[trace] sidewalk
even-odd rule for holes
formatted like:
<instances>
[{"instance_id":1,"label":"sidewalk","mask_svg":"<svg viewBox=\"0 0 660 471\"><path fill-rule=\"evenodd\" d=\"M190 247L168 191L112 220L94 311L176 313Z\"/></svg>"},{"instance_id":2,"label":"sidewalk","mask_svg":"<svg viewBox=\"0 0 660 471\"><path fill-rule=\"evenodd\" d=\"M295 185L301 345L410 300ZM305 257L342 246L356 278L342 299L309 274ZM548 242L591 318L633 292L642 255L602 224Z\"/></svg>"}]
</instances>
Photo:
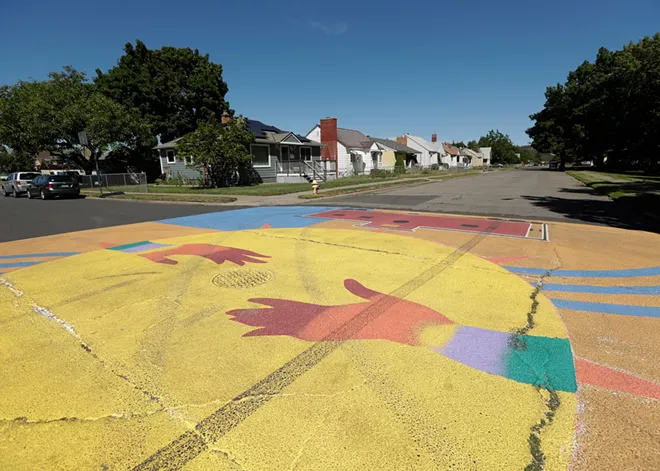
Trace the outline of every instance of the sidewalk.
<instances>
[{"instance_id":1,"label":"sidewalk","mask_svg":"<svg viewBox=\"0 0 660 471\"><path fill-rule=\"evenodd\" d=\"M161 193L151 192L147 193L135 192L122 192L126 195L136 195L175 196L194 195L197 197L207 197L211 200L220 196L225 196L236 198L236 201L229 203L219 203L213 202L200 204L236 205L243 206L286 206L308 204L319 204L319 201L325 201L325 198L311 199L300 199L299 196L312 194L311 185L309 191L270 196L240 195L228 195L189 193L184 194L180 193ZM390 188L423 184L440 181L448 177L446 176L440 176L436 177L424 177L395 180L376 181L372 183L368 183L324 189L322 184L319 193L321 195L330 192L364 188L364 192L368 192L371 187L384 185L393 183L386 188L373 189L372 191L386 190ZM331 200L334 196L329 196L327 200ZM479 174L467 174L466 176ZM448 178L455 178L455 176L451 176Z\"/></svg>"}]
</instances>

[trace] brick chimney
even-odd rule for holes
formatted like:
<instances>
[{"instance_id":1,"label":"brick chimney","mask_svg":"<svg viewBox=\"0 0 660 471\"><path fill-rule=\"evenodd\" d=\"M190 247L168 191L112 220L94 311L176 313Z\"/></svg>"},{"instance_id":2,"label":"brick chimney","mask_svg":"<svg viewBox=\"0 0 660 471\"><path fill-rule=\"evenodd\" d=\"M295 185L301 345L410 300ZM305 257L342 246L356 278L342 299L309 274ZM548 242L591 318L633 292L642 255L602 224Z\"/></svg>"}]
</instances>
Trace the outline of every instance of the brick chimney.
<instances>
[{"instance_id":1,"label":"brick chimney","mask_svg":"<svg viewBox=\"0 0 660 471\"><path fill-rule=\"evenodd\" d=\"M431 137L431 142L436 143L437 141L437 134L435 133L433 133Z\"/></svg>"},{"instance_id":2,"label":"brick chimney","mask_svg":"<svg viewBox=\"0 0 660 471\"><path fill-rule=\"evenodd\" d=\"M397 137L396 140L397 143L400 144L407 146L407 134L404 134L404 135Z\"/></svg>"},{"instance_id":3,"label":"brick chimney","mask_svg":"<svg viewBox=\"0 0 660 471\"><path fill-rule=\"evenodd\" d=\"M227 111L224 111L221 116L221 124L225 125L226 124L232 119L232 115Z\"/></svg>"},{"instance_id":4,"label":"brick chimney","mask_svg":"<svg viewBox=\"0 0 660 471\"><path fill-rule=\"evenodd\" d=\"M320 124L320 138L323 145L322 150L322 160L337 160L337 118L327 118L321 119Z\"/></svg>"}]
</instances>

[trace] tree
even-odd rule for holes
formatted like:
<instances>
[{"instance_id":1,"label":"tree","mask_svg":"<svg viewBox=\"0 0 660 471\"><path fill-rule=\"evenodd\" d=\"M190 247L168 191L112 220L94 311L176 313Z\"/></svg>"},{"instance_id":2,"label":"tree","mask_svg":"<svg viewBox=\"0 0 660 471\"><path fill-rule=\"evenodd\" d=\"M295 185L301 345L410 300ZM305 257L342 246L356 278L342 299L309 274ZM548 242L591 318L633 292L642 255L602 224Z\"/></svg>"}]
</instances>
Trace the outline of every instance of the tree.
<instances>
[{"instance_id":1,"label":"tree","mask_svg":"<svg viewBox=\"0 0 660 471\"><path fill-rule=\"evenodd\" d=\"M193 165L204 173L212 185L216 187L234 185L238 184L242 185L254 183L257 177L256 173L253 169L249 148L255 137L253 133L247 129L246 123L244 118L231 119L227 124L222 125L215 119L200 123L196 130L186 135L177 142L177 154L192 158Z\"/></svg>"},{"instance_id":2,"label":"tree","mask_svg":"<svg viewBox=\"0 0 660 471\"><path fill-rule=\"evenodd\" d=\"M580 160L593 160L619 166L647 166L660 165L660 33L651 38L646 37L637 43L630 43L621 50L612 52L604 48L600 49L593 63L586 61L569 73L565 83L548 87L545 94L546 100L542 110L530 116L534 123L527 131L533 142L533 146L541 152L550 152L559 156L562 163Z\"/></svg>"},{"instance_id":3,"label":"tree","mask_svg":"<svg viewBox=\"0 0 660 471\"><path fill-rule=\"evenodd\" d=\"M464 142L462 141L455 141L450 144L453 146L459 148L465 148L466 146Z\"/></svg>"},{"instance_id":4,"label":"tree","mask_svg":"<svg viewBox=\"0 0 660 471\"><path fill-rule=\"evenodd\" d=\"M141 40L136 40L136 44L127 43L124 48L124 54L119 60L116 66L104 73L98 69L95 82L102 93L128 109L135 109L148 120L155 135L159 135L163 143L185 135L195 130L198 123L213 118L219 119L224 111L231 111L225 98L228 88L222 77L222 66L211 62L208 55L201 55L197 49L166 47L156 50L149 50Z\"/></svg>"},{"instance_id":5,"label":"tree","mask_svg":"<svg viewBox=\"0 0 660 471\"><path fill-rule=\"evenodd\" d=\"M492 148L491 153L493 163L508 164L520 162L516 155L517 151L509 136L500 132L499 130L490 130L487 135L480 138L478 142L479 147L488 147Z\"/></svg>"},{"instance_id":6,"label":"tree","mask_svg":"<svg viewBox=\"0 0 660 471\"><path fill-rule=\"evenodd\" d=\"M138 141L150 140L150 129L136 111L130 111L97 91L94 85L88 82L84 74L70 67L65 67L63 72L49 74L49 80L20 82L13 86L3 88L0 92L0 142L20 153L33 155L46 149L59 158L80 168L90 174L98 160L103 154L111 161L114 153L122 149L135 147ZM86 132L88 140L86 145L80 144L78 134L81 130Z\"/></svg>"},{"instance_id":7,"label":"tree","mask_svg":"<svg viewBox=\"0 0 660 471\"><path fill-rule=\"evenodd\" d=\"M478 142L475 140L470 140L467 144L467 146L466 147L473 150L476 150L479 146Z\"/></svg>"},{"instance_id":8,"label":"tree","mask_svg":"<svg viewBox=\"0 0 660 471\"><path fill-rule=\"evenodd\" d=\"M520 161L526 164L531 162L536 164L541 162L541 159L539 155L535 150L527 148L518 148L518 152L520 155Z\"/></svg>"},{"instance_id":9,"label":"tree","mask_svg":"<svg viewBox=\"0 0 660 471\"><path fill-rule=\"evenodd\" d=\"M34 170L35 164L35 157L27 154L6 149L4 146L0 145L0 173L10 173L20 171L25 171Z\"/></svg>"}]
</instances>

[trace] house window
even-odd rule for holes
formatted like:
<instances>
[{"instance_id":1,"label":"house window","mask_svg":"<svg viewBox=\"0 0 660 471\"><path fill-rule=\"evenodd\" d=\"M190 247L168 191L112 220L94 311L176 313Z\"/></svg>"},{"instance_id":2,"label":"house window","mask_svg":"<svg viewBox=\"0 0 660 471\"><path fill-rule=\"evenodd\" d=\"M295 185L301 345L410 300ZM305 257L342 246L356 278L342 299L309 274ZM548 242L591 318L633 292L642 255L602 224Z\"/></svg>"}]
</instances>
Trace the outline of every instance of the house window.
<instances>
[{"instance_id":1,"label":"house window","mask_svg":"<svg viewBox=\"0 0 660 471\"><path fill-rule=\"evenodd\" d=\"M251 151L253 167L270 167L271 165L269 147L268 145L259 145L253 144L250 148Z\"/></svg>"},{"instance_id":2,"label":"house window","mask_svg":"<svg viewBox=\"0 0 660 471\"><path fill-rule=\"evenodd\" d=\"M186 165L193 165L193 157L191 156L186 156L184 159Z\"/></svg>"},{"instance_id":3,"label":"house window","mask_svg":"<svg viewBox=\"0 0 660 471\"><path fill-rule=\"evenodd\" d=\"M281 159L282 161L286 161L290 160L290 150L288 146L282 146L281 149Z\"/></svg>"},{"instance_id":4,"label":"house window","mask_svg":"<svg viewBox=\"0 0 660 471\"><path fill-rule=\"evenodd\" d=\"M302 147L301 146L300 151L301 160L307 161L311 161L312 159L312 151L311 147Z\"/></svg>"},{"instance_id":5,"label":"house window","mask_svg":"<svg viewBox=\"0 0 660 471\"><path fill-rule=\"evenodd\" d=\"M168 164L172 164L176 163L176 159L174 150L167 150L166 153L167 158L167 162Z\"/></svg>"}]
</instances>

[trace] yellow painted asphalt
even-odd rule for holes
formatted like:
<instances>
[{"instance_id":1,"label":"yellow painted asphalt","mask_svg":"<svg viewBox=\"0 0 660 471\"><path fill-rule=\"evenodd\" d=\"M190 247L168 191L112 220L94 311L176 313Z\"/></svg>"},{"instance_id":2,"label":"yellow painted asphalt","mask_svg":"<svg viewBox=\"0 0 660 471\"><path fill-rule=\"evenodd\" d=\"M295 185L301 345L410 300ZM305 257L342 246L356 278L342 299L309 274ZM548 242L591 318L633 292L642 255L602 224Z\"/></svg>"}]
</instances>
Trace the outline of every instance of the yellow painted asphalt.
<instances>
[{"instance_id":1,"label":"yellow painted asphalt","mask_svg":"<svg viewBox=\"0 0 660 471\"><path fill-rule=\"evenodd\" d=\"M543 389L471 367L432 350L447 345L462 326L509 334L525 326L535 290L528 278L516 275L499 265L551 268L610 269L653 264L649 251L657 235L638 234L639 243L627 262L606 260L602 254L615 254L619 232L573 225L551 224L552 242L420 229L414 232L371 231L344 221L330 221L311 227L225 231L149 223L48 238L48 251L40 239L0 245L3 255L75 250L79 255L46 259L40 264L1 273L0 305L0 469L27 470L108 469L151 469L220 470L471 469L488 470L523 469L531 462L530 432L546 415L552 397ZM350 289L345 280L355 280L371 291L399 296L415 309L429 309L452 323L428 322L413 326L414 342L393 341L395 327L382 326L383 337L309 340L311 325L323 333L326 320L305 320L308 330L294 330L283 321L274 334L254 335L261 325L246 325L234 312L267 309L277 315L277 304L263 299L293 301L282 309L315 317L325 306L342 309L370 301ZM611 325L596 327L600 314L577 315L575 311L558 311L543 291L535 297L533 336L571 340L574 352L604 364L611 356L594 337L610 338L622 354L612 365L657 381L657 370L645 358L657 358L657 342L640 341L626 348L625 342L658 326L657 319L611 316ZM589 423L600 434L608 422L594 409L579 414L581 394L590 397L608 391L580 385L582 392L556 392L560 404L550 424L542 428L540 446L547 470L596 469L592 451L577 460L574 446L597 451L597 437L584 428ZM250 251L263 256L256 264L241 256L221 262L200 255L211 246ZM634 302L636 298L561 293L557 298L598 302ZM320 344L322 353L311 365L285 367ZM141 241L164 245L131 252L104 248ZM167 256L175 263L160 263L151 255L170 250L181 253ZM641 296L638 304L657 307L657 297ZM578 244L597 254L578 258ZM657 401L645 406L656 413ZM202 449L190 452L201 439ZM593 399L595 408L606 399ZM226 409L234 415L217 416Z\"/></svg>"}]
</instances>

